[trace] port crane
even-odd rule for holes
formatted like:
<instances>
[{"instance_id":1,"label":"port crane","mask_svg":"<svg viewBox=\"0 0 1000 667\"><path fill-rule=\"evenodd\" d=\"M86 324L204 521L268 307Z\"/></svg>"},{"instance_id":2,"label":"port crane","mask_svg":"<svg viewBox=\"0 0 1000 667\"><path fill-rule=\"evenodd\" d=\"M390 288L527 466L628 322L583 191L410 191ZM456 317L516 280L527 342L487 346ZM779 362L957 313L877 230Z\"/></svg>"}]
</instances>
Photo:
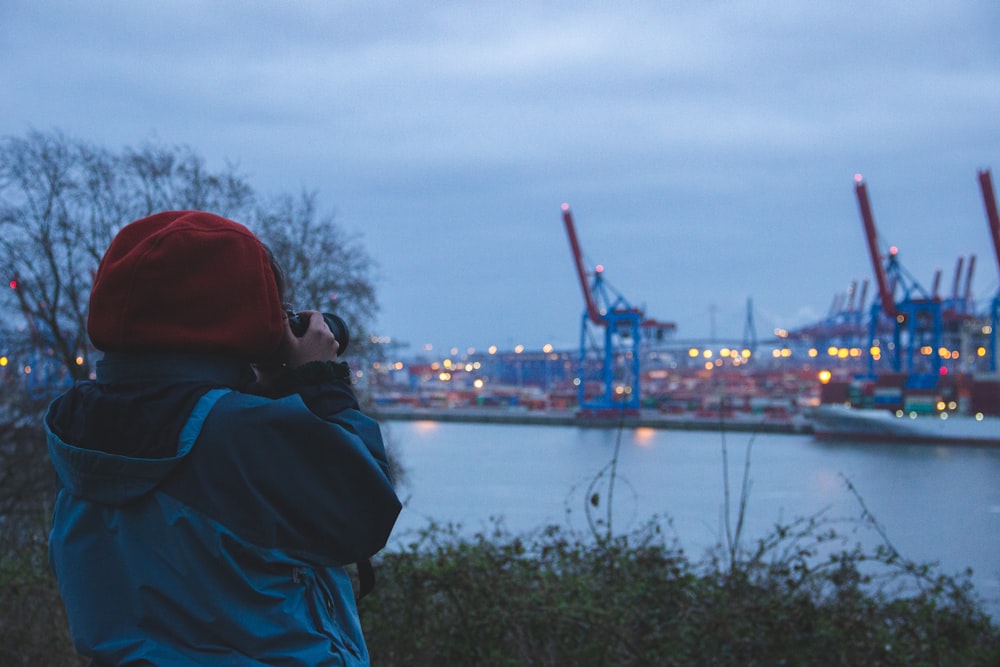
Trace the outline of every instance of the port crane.
<instances>
[{"instance_id":1,"label":"port crane","mask_svg":"<svg viewBox=\"0 0 1000 667\"><path fill-rule=\"evenodd\" d=\"M963 267L966 259L960 256L957 261L951 294L949 298L943 300L944 316L945 320L954 319L966 319L973 315L973 306L971 292L971 285L975 269L976 255L969 255L969 261L964 276L964 289L962 288L963 274ZM933 291L934 298L939 299L940 270L936 273Z\"/></svg>"},{"instance_id":2,"label":"port crane","mask_svg":"<svg viewBox=\"0 0 1000 667\"><path fill-rule=\"evenodd\" d=\"M569 204L563 203L562 216L585 305L581 320L578 385L578 403L581 413L598 415L610 412L638 411L640 404L641 353L640 346L644 335L658 340L676 329L676 324L648 318L642 309L633 306L605 280L603 266L597 265L591 273L586 268Z\"/></svg>"},{"instance_id":3,"label":"port crane","mask_svg":"<svg viewBox=\"0 0 1000 667\"><path fill-rule=\"evenodd\" d=\"M826 316L817 322L784 332L781 337L789 340L810 341L817 347L824 347L829 344L837 346L856 347L861 345L867 334L867 327L864 321L864 312L869 284L865 279L859 289L857 281L852 282L847 292L836 294Z\"/></svg>"},{"instance_id":4,"label":"port crane","mask_svg":"<svg viewBox=\"0 0 1000 667\"><path fill-rule=\"evenodd\" d=\"M869 349L873 351L878 348L879 352L869 354L869 371L873 376L876 357L886 356L892 371L907 373L914 385L935 387L942 368L940 352L943 330L942 303L926 291L905 270L899 261L897 247L891 247L884 259L880 251L877 232L866 185L861 174L855 177L855 189L874 275L877 287L877 296L871 305L869 327ZM917 350L930 347L930 354L924 355L926 362L918 365ZM891 335L890 343L882 348L881 335ZM896 301L896 291L901 292L901 300Z\"/></svg>"},{"instance_id":5,"label":"port crane","mask_svg":"<svg viewBox=\"0 0 1000 667\"><path fill-rule=\"evenodd\" d=\"M996 259L1000 270L1000 217L990 172L987 168L978 172L978 176ZM989 317L991 325L989 339L989 371L994 372L998 371L997 355L998 351L997 347L998 327L1000 323L1000 287L994 296L990 305Z\"/></svg>"}]
</instances>

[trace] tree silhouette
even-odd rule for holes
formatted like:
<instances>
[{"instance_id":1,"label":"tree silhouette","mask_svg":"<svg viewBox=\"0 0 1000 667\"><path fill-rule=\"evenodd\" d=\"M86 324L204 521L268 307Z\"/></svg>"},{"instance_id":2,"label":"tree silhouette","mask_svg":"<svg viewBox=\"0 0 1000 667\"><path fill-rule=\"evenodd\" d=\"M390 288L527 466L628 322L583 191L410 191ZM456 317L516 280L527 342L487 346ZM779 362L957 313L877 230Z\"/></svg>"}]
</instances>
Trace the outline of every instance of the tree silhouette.
<instances>
[{"instance_id":1,"label":"tree silhouette","mask_svg":"<svg viewBox=\"0 0 1000 667\"><path fill-rule=\"evenodd\" d=\"M367 331L377 309L372 260L357 237L351 236L335 224L332 216L319 213L316 194L279 195L263 203L233 165L214 171L191 148L148 144L115 152L57 132L30 131L26 136L0 139L0 287L0 337L8 354L22 356L43 368L74 380L90 376L93 351L86 334L87 309L94 271L116 232L126 223L163 210L203 209L245 223L269 245L288 275L291 294L301 307L335 311L360 331ZM358 337L359 348L364 348L364 337Z\"/></svg>"}]
</instances>

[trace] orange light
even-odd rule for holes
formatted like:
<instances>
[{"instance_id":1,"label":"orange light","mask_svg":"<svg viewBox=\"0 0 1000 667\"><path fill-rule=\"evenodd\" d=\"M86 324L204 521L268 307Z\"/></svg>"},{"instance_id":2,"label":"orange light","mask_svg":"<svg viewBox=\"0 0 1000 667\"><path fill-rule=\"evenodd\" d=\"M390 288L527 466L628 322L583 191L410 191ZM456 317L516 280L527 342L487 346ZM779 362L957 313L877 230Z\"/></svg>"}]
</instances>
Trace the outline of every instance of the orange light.
<instances>
[{"instance_id":1,"label":"orange light","mask_svg":"<svg viewBox=\"0 0 1000 667\"><path fill-rule=\"evenodd\" d=\"M635 428L633 435L638 445L642 446L646 446L650 445L657 432L655 429L644 427Z\"/></svg>"}]
</instances>

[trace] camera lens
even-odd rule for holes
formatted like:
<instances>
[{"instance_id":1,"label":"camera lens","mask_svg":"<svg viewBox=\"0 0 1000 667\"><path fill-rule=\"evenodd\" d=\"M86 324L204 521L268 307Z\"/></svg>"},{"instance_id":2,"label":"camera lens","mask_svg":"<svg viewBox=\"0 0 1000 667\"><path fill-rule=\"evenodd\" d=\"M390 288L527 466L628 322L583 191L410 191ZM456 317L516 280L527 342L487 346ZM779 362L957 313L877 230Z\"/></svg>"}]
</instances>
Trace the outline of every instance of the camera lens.
<instances>
[{"instance_id":1,"label":"camera lens","mask_svg":"<svg viewBox=\"0 0 1000 667\"><path fill-rule=\"evenodd\" d=\"M342 355L346 350L350 341L349 329L343 319L332 313L322 313L323 319L339 344L338 356ZM308 327L308 319L303 318L300 314L292 311L287 311L289 326L293 334L297 337L302 337L305 333Z\"/></svg>"},{"instance_id":2,"label":"camera lens","mask_svg":"<svg viewBox=\"0 0 1000 667\"><path fill-rule=\"evenodd\" d=\"M343 319L336 315L331 313L323 313L324 320L338 342L339 346L338 352L338 356L342 355L347 350L350 340L350 336L348 328Z\"/></svg>"}]
</instances>

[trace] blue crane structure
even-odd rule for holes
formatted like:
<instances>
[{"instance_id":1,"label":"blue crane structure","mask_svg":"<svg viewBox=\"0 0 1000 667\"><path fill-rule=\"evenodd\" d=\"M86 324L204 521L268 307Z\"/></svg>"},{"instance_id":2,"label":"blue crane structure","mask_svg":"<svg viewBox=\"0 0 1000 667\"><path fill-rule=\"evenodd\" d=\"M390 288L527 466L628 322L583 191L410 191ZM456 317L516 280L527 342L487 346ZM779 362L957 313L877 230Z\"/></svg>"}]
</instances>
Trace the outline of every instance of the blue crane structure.
<instances>
[{"instance_id":1,"label":"blue crane structure","mask_svg":"<svg viewBox=\"0 0 1000 667\"><path fill-rule=\"evenodd\" d=\"M647 318L643 310L632 305L604 279L603 266L597 265L591 273L585 266L569 204L563 203L562 208L563 219L585 304L581 320L580 345L577 384L579 410L582 414L599 415L611 412L637 412L641 404L641 345L644 333L654 339L662 339L665 334L676 329L676 324Z\"/></svg>"},{"instance_id":2,"label":"blue crane structure","mask_svg":"<svg viewBox=\"0 0 1000 667\"><path fill-rule=\"evenodd\" d=\"M892 371L907 373L915 384L934 386L941 372L942 360L939 351L941 347L943 330L942 304L912 278L899 261L897 247L890 247L884 259L880 251L877 233L865 182L858 173L855 177L855 188L878 293L871 306L869 325L869 350L879 349L879 354L869 354L869 372L874 375L874 365L877 357L885 356ZM929 346L932 352L921 361L916 355L917 350ZM887 346L881 346L881 336L888 334L892 337ZM896 300L897 291L902 298Z\"/></svg>"},{"instance_id":3,"label":"blue crane structure","mask_svg":"<svg viewBox=\"0 0 1000 667\"><path fill-rule=\"evenodd\" d=\"M977 256L958 257L950 296L940 294L941 270L936 271L931 290L924 289L903 266L896 247L881 248L866 184L859 173L855 178L855 189L876 286L876 293L870 306L865 306L869 280L864 280L859 293L856 281L847 293L837 295L828 314L817 322L790 330L783 330L781 338L810 341L818 347L827 345L866 348L870 354L865 355L868 375L874 376L876 365L884 371L914 376L914 382L930 383L956 367L953 353L988 330L978 325L991 317L1000 319L1000 291L994 299L991 313L985 317L975 309L971 286ZM980 172L980 180L997 256L1000 263L1000 223L997 219L996 204L988 172ZM995 363L995 335L991 340L991 363ZM946 349L953 351L947 357L940 352ZM964 366L971 367L974 361L963 361Z\"/></svg>"}]
</instances>

